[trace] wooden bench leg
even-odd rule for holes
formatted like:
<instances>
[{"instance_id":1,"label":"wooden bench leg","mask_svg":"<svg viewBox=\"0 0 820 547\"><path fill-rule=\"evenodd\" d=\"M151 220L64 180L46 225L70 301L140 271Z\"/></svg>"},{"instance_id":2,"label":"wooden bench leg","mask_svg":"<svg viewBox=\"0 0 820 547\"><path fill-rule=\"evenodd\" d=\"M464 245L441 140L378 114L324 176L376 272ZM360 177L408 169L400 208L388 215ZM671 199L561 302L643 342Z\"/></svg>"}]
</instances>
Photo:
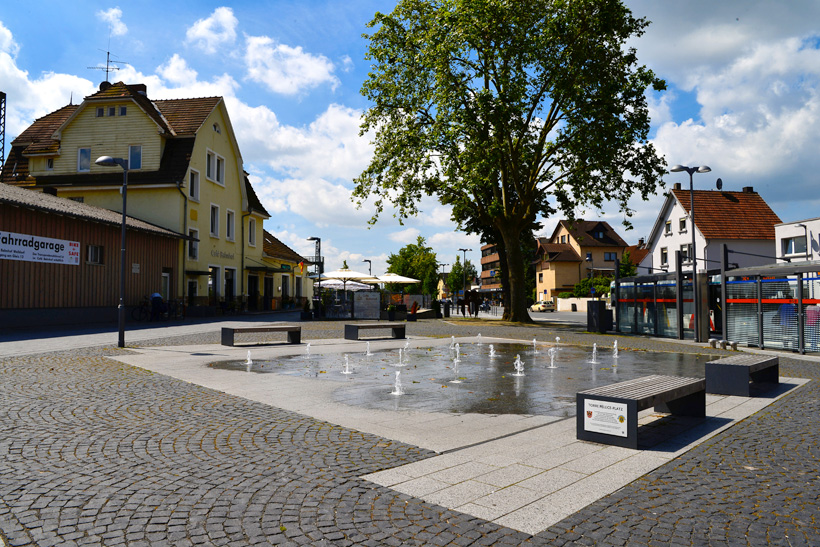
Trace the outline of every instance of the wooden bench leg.
<instances>
[{"instance_id":1,"label":"wooden bench leg","mask_svg":"<svg viewBox=\"0 0 820 547\"><path fill-rule=\"evenodd\" d=\"M294 330L292 331L287 331L288 343L293 344L301 344L301 330Z\"/></svg>"},{"instance_id":2,"label":"wooden bench leg","mask_svg":"<svg viewBox=\"0 0 820 547\"><path fill-rule=\"evenodd\" d=\"M348 340L358 340L358 336L359 328L357 325L347 325L346 323L345 328L344 338Z\"/></svg>"},{"instance_id":3,"label":"wooden bench leg","mask_svg":"<svg viewBox=\"0 0 820 547\"><path fill-rule=\"evenodd\" d=\"M225 346L234 346L234 329L228 328L223 327L221 331L221 344Z\"/></svg>"}]
</instances>

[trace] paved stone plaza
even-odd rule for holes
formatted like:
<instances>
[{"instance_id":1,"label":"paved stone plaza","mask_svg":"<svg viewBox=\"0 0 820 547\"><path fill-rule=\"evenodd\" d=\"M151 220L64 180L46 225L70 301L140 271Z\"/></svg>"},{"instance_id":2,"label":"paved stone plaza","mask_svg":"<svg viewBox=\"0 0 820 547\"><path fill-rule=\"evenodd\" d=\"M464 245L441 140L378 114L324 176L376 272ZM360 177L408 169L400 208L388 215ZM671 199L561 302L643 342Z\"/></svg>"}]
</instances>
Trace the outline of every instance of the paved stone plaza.
<instances>
[{"instance_id":1,"label":"paved stone plaza","mask_svg":"<svg viewBox=\"0 0 820 547\"><path fill-rule=\"evenodd\" d=\"M60 340L34 340L0 360L0 543L17 546L76 545L458 545L820 545L817 493L820 489L819 403L817 381L810 381L757 412L611 494L589 504L534 536L378 485L360 477L439 457L432 449L337 425L311 416L119 362L111 357L131 359L135 352L110 347L88 347L74 339L68 351L36 353L61 347ZM407 326L412 337L482 336L523 340L560 336L565 344L611 345L614 338L547 324L533 327L508 327L497 322L421 321ZM141 337L140 346L196 346L219 343L215 322ZM618 336L620 348L722 354L726 353L687 343ZM817 380L818 359L781 354L781 376ZM303 323L303 341L342 338L343 323Z\"/></svg>"}]
</instances>

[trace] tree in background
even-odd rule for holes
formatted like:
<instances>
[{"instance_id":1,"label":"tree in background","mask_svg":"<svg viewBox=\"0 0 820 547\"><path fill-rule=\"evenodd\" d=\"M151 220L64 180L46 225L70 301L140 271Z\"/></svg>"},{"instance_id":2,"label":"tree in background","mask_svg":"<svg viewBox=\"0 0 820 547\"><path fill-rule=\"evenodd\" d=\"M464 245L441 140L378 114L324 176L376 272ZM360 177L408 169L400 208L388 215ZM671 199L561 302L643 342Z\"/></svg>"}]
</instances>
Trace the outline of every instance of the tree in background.
<instances>
[{"instance_id":1,"label":"tree in background","mask_svg":"<svg viewBox=\"0 0 820 547\"><path fill-rule=\"evenodd\" d=\"M627 249L623 254L619 264L619 278L632 277L637 275L637 265L632 262L631 254Z\"/></svg>"},{"instance_id":2,"label":"tree in background","mask_svg":"<svg viewBox=\"0 0 820 547\"><path fill-rule=\"evenodd\" d=\"M361 92L372 104L363 117L361 133L374 132L375 153L366 170L357 178L353 197L361 204L372 195L375 199L374 223L386 202L394 204L399 220L415 214L422 195L436 196L442 204L453 206L453 220L474 233L494 232L507 261L501 273L508 278L506 318L515 321L531 321L526 309L525 260L521 253L520 234L539 226L537 219L560 212L569 219L582 206L601 208L605 201L614 201L627 216L632 215L627 202L636 193L646 199L658 187L666 166L647 139L650 122L646 96L648 88L665 89L665 83L637 61L636 52L626 42L642 34L648 22L633 16L620 0L399 0L392 14L375 14L367 57L373 65Z\"/></svg>"},{"instance_id":3,"label":"tree in background","mask_svg":"<svg viewBox=\"0 0 820 547\"><path fill-rule=\"evenodd\" d=\"M420 283L409 285L385 284L386 289L395 292L402 291L406 293L434 295L437 289L438 279L438 262L436 256L431 247L427 247L425 239L420 235L416 243L406 245L396 254L390 254L387 260L389 272L408 277L419 279Z\"/></svg>"},{"instance_id":4,"label":"tree in background","mask_svg":"<svg viewBox=\"0 0 820 547\"><path fill-rule=\"evenodd\" d=\"M447 284L453 294L455 295L464 288L465 276L468 288L477 275L477 272L475 267L468 258L463 265L459 256L457 255L455 260L452 265L451 270L447 278Z\"/></svg>"}]
</instances>

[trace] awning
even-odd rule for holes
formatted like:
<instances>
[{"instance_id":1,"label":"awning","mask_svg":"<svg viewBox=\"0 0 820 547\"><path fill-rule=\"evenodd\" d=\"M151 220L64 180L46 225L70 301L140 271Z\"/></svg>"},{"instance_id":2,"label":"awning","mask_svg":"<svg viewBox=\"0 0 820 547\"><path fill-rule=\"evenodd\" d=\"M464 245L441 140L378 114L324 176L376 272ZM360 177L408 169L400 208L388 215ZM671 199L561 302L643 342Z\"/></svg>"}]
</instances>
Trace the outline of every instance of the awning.
<instances>
[{"instance_id":1,"label":"awning","mask_svg":"<svg viewBox=\"0 0 820 547\"><path fill-rule=\"evenodd\" d=\"M208 270L186 270L185 273L187 275L197 276L201 276L210 275L211 272Z\"/></svg>"}]
</instances>

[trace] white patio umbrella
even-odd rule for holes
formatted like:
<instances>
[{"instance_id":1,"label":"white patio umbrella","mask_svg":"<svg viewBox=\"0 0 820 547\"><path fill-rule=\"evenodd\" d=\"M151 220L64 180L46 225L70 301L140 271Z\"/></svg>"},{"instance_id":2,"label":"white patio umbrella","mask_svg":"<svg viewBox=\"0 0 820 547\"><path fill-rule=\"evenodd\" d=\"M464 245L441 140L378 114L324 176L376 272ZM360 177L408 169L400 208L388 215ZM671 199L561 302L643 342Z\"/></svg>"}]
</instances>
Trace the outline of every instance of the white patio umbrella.
<instances>
[{"instance_id":1,"label":"white patio umbrella","mask_svg":"<svg viewBox=\"0 0 820 547\"><path fill-rule=\"evenodd\" d=\"M368 285L354 281L343 282L335 279L324 279L317 282L315 286L326 289L342 289L354 291L373 289L370 285Z\"/></svg>"},{"instance_id":2,"label":"white patio umbrella","mask_svg":"<svg viewBox=\"0 0 820 547\"><path fill-rule=\"evenodd\" d=\"M410 284L416 283L420 282L420 280L407 277L399 275L394 273L389 272L385 274L377 277L378 281L382 283Z\"/></svg>"},{"instance_id":3,"label":"white patio umbrella","mask_svg":"<svg viewBox=\"0 0 820 547\"><path fill-rule=\"evenodd\" d=\"M379 282L369 274L343 268L338 270L327 272L322 275L322 280L337 280L343 282L343 290L346 290L346 284L351 281L360 282Z\"/></svg>"}]
</instances>

